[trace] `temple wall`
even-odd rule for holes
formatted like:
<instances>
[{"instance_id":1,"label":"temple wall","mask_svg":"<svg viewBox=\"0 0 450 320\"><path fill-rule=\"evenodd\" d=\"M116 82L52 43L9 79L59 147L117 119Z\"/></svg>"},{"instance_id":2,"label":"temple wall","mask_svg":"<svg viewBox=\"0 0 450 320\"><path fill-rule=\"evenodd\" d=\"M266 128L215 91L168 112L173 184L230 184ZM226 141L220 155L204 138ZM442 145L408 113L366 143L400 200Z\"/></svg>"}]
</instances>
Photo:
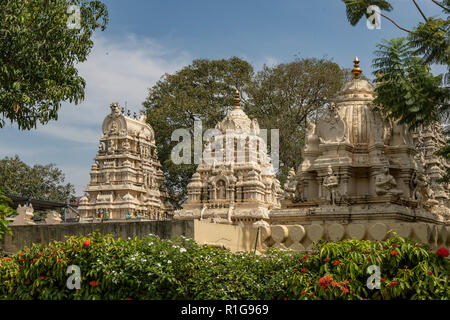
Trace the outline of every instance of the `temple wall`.
<instances>
[{"instance_id":1,"label":"temple wall","mask_svg":"<svg viewBox=\"0 0 450 320\"><path fill-rule=\"evenodd\" d=\"M204 221L194 220L194 239L199 244L205 244L220 247L224 247L231 250L232 252L243 251L253 251L255 246L256 236L257 229L247 225L246 226L242 226L226 224L217 224ZM261 244L259 244L257 249L261 250Z\"/></svg>"},{"instance_id":2,"label":"temple wall","mask_svg":"<svg viewBox=\"0 0 450 320\"><path fill-rule=\"evenodd\" d=\"M156 235L164 239L169 239L179 236L184 236L188 238L194 238L194 225L193 221L129 221L125 222L86 223L48 225L32 225L10 226L14 236L6 235L0 241L0 250L10 254L15 253L25 246L30 246L34 243L38 243L47 244L52 241L61 241L65 240L65 236L84 235L97 231L104 235L111 234L116 238L119 237L125 239L129 237L133 238L136 237L141 238L146 236L151 233Z\"/></svg>"},{"instance_id":3,"label":"temple wall","mask_svg":"<svg viewBox=\"0 0 450 320\"><path fill-rule=\"evenodd\" d=\"M437 225L425 223L401 223L375 222L373 223L359 223L341 224L337 223L302 225L273 225L267 228L261 227L257 242L257 252L260 253L271 247L287 250L303 251L312 249L312 243L321 239L332 241L339 241L345 239L368 240L375 240L382 241L392 236L394 232L403 237L415 239L422 243L429 244L432 249L450 246L450 226ZM254 251L256 238L256 229L250 226L242 226L218 224L196 220L194 226L195 239L197 243L227 248L234 252L239 251Z\"/></svg>"}]
</instances>

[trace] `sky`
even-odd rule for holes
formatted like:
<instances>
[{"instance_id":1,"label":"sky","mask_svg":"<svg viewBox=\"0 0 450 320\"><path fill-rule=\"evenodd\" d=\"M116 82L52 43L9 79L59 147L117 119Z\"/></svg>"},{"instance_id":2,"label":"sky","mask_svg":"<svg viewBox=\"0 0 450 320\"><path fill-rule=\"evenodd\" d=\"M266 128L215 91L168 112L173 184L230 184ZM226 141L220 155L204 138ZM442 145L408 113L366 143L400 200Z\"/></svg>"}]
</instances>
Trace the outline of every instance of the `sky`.
<instances>
[{"instance_id":1,"label":"sky","mask_svg":"<svg viewBox=\"0 0 450 320\"><path fill-rule=\"evenodd\" d=\"M64 103L57 120L28 131L21 131L13 124L0 129L0 158L18 156L29 165L53 163L65 173L66 181L75 185L77 195L81 195L89 180L89 171L96 153L103 119L110 112L109 105L114 101L134 112L139 112L150 88L166 73L173 73L199 58L224 59L236 56L251 62L257 72L264 64L271 65L291 61L297 56L301 58L326 57L346 68L352 68L354 56L358 56L365 76L371 78L373 53L379 41L407 35L386 20L381 20L381 29L368 30L365 18L355 28L346 21L345 6L341 0L227 0L103 0L108 8L110 21L107 30L94 34L94 47L86 62L78 66L80 74L87 82L85 100L79 105ZM392 0L394 10L386 14L404 28L413 28L422 18L410 0ZM440 15L442 11L430 0L416 0L427 16ZM432 70L436 75L446 71L442 66L433 66Z\"/></svg>"}]
</instances>

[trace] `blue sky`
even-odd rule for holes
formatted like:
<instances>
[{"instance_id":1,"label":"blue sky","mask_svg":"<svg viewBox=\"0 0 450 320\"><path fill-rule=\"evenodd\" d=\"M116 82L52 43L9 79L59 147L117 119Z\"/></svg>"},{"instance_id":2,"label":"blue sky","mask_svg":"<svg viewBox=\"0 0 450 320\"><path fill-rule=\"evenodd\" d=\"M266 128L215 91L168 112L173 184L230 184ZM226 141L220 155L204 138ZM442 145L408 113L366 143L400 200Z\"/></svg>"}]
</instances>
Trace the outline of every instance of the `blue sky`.
<instances>
[{"instance_id":1,"label":"blue sky","mask_svg":"<svg viewBox=\"0 0 450 320\"><path fill-rule=\"evenodd\" d=\"M95 35L95 45L87 61L79 66L80 74L87 80L86 99L78 107L65 102L57 120L31 131L20 131L12 124L0 130L0 157L19 155L29 165L54 163L63 170L68 181L74 184L79 196L89 180L89 170L96 153L102 121L109 111L109 103L116 101L134 111L139 111L148 89L165 73L172 73L198 58L222 59L237 56L247 60L258 70L265 64L273 64L292 61L295 55L302 57L329 57L343 67L351 67L355 55L361 59L360 64L366 76L371 77L371 62L376 44L384 38L388 39L406 35L384 19L379 30L369 30L364 19L354 28L346 20L345 7L341 0L281 0L277 1L257 0L104 0L109 10L110 20L108 29ZM422 18L410 0L393 0L394 11L387 14L403 27L412 29ZM429 0L417 0L427 16L440 14L440 9ZM444 67L432 67L435 73L443 73Z\"/></svg>"}]
</instances>

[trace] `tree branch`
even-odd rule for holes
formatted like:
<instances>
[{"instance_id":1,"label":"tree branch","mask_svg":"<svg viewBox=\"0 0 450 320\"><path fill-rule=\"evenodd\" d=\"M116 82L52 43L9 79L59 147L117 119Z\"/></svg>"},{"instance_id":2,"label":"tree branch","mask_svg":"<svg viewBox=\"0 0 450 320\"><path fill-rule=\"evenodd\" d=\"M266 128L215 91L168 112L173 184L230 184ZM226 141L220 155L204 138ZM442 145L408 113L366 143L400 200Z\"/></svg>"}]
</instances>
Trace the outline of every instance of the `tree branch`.
<instances>
[{"instance_id":1,"label":"tree branch","mask_svg":"<svg viewBox=\"0 0 450 320\"><path fill-rule=\"evenodd\" d=\"M439 2L435 0L433 0L431 1L445 10L450 10L444 6Z\"/></svg>"},{"instance_id":2,"label":"tree branch","mask_svg":"<svg viewBox=\"0 0 450 320\"><path fill-rule=\"evenodd\" d=\"M406 32L411 33L411 31L407 29L403 28L400 26L394 21L388 17L381 13L380 15L389 21L393 24L398 28Z\"/></svg>"},{"instance_id":3,"label":"tree branch","mask_svg":"<svg viewBox=\"0 0 450 320\"><path fill-rule=\"evenodd\" d=\"M412 0L416 7L419 11L426 23L427 19L428 20L419 6L416 1L417 0Z\"/></svg>"}]
</instances>

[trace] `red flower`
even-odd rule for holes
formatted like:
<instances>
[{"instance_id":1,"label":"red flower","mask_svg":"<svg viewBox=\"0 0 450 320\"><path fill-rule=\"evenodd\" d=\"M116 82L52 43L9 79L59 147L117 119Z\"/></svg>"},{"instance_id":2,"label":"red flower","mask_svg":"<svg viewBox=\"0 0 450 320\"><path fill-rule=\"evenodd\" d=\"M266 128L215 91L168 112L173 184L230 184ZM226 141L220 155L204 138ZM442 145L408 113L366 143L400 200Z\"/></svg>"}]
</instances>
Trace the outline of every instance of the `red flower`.
<instances>
[{"instance_id":1,"label":"red flower","mask_svg":"<svg viewBox=\"0 0 450 320\"><path fill-rule=\"evenodd\" d=\"M303 259L307 259L309 257L308 254L305 254L303 257Z\"/></svg>"},{"instance_id":2,"label":"red flower","mask_svg":"<svg viewBox=\"0 0 450 320\"><path fill-rule=\"evenodd\" d=\"M343 293L347 293L350 291L346 288L345 287L341 288L341 291L345 292Z\"/></svg>"},{"instance_id":3,"label":"red flower","mask_svg":"<svg viewBox=\"0 0 450 320\"><path fill-rule=\"evenodd\" d=\"M83 245L85 248L89 247L91 243L89 239L85 240L84 239Z\"/></svg>"},{"instance_id":4,"label":"red flower","mask_svg":"<svg viewBox=\"0 0 450 320\"><path fill-rule=\"evenodd\" d=\"M40 277L42 281L43 280L46 278L43 276Z\"/></svg>"},{"instance_id":5,"label":"red flower","mask_svg":"<svg viewBox=\"0 0 450 320\"><path fill-rule=\"evenodd\" d=\"M327 262L330 260L326 258L322 261Z\"/></svg>"},{"instance_id":6,"label":"red flower","mask_svg":"<svg viewBox=\"0 0 450 320\"><path fill-rule=\"evenodd\" d=\"M335 260L333 264L334 266L338 266L340 263L340 261L339 260Z\"/></svg>"},{"instance_id":7,"label":"red flower","mask_svg":"<svg viewBox=\"0 0 450 320\"><path fill-rule=\"evenodd\" d=\"M286 296L284 299L285 301L289 299L287 298Z\"/></svg>"},{"instance_id":8,"label":"red flower","mask_svg":"<svg viewBox=\"0 0 450 320\"><path fill-rule=\"evenodd\" d=\"M398 246L395 242L394 244L393 242L392 247L397 248Z\"/></svg>"},{"instance_id":9,"label":"red flower","mask_svg":"<svg viewBox=\"0 0 450 320\"><path fill-rule=\"evenodd\" d=\"M329 275L325 276L319 279L319 284L321 288L327 287L332 284L333 280L334 279L330 276Z\"/></svg>"},{"instance_id":10,"label":"red flower","mask_svg":"<svg viewBox=\"0 0 450 320\"><path fill-rule=\"evenodd\" d=\"M404 265L404 268L407 269L409 267L406 265Z\"/></svg>"},{"instance_id":11,"label":"red flower","mask_svg":"<svg viewBox=\"0 0 450 320\"><path fill-rule=\"evenodd\" d=\"M360 300L368 300L368 298L363 298Z\"/></svg>"},{"instance_id":12,"label":"red flower","mask_svg":"<svg viewBox=\"0 0 450 320\"><path fill-rule=\"evenodd\" d=\"M304 272L308 271L307 270L307 268L303 268L299 271Z\"/></svg>"},{"instance_id":13,"label":"red flower","mask_svg":"<svg viewBox=\"0 0 450 320\"><path fill-rule=\"evenodd\" d=\"M390 254L392 255L390 256L395 256L399 254L398 251L394 250L393 251L392 250Z\"/></svg>"},{"instance_id":14,"label":"red flower","mask_svg":"<svg viewBox=\"0 0 450 320\"><path fill-rule=\"evenodd\" d=\"M31 260L30 263L33 263L37 261L39 259L34 258L36 259Z\"/></svg>"},{"instance_id":15,"label":"red flower","mask_svg":"<svg viewBox=\"0 0 450 320\"><path fill-rule=\"evenodd\" d=\"M25 281L24 283L25 285L29 285L31 283L29 281Z\"/></svg>"},{"instance_id":16,"label":"red flower","mask_svg":"<svg viewBox=\"0 0 450 320\"><path fill-rule=\"evenodd\" d=\"M368 261L371 261L372 260L371 257L368 257Z\"/></svg>"},{"instance_id":17,"label":"red flower","mask_svg":"<svg viewBox=\"0 0 450 320\"><path fill-rule=\"evenodd\" d=\"M313 296L314 296L314 292L312 292L308 295Z\"/></svg>"},{"instance_id":18,"label":"red flower","mask_svg":"<svg viewBox=\"0 0 450 320\"><path fill-rule=\"evenodd\" d=\"M380 280L381 282L385 282L387 280L385 278L381 278Z\"/></svg>"},{"instance_id":19,"label":"red flower","mask_svg":"<svg viewBox=\"0 0 450 320\"><path fill-rule=\"evenodd\" d=\"M36 253L36 257L39 257L43 255L43 253L41 252L37 254Z\"/></svg>"},{"instance_id":20,"label":"red flower","mask_svg":"<svg viewBox=\"0 0 450 320\"><path fill-rule=\"evenodd\" d=\"M306 291L302 291L301 293L302 295L306 295L308 293Z\"/></svg>"},{"instance_id":21,"label":"red flower","mask_svg":"<svg viewBox=\"0 0 450 320\"><path fill-rule=\"evenodd\" d=\"M394 287L395 285L394 281L393 283L392 281L389 285L390 287Z\"/></svg>"},{"instance_id":22,"label":"red flower","mask_svg":"<svg viewBox=\"0 0 450 320\"><path fill-rule=\"evenodd\" d=\"M431 275L430 276L434 273L430 271L429 271L428 270L427 275Z\"/></svg>"},{"instance_id":23,"label":"red flower","mask_svg":"<svg viewBox=\"0 0 450 320\"><path fill-rule=\"evenodd\" d=\"M23 253L19 253L19 256L23 256L25 254Z\"/></svg>"},{"instance_id":24,"label":"red flower","mask_svg":"<svg viewBox=\"0 0 450 320\"><path fill-rule=\"evenodd\" d=\"M449 255L449 251L445 248L442 248L438 249L436 253L441 257L448 257Z\"/></svg>"},{"instance_id":25,"label":"red flower","mask_svg":"<svg viewBox=\"0 0 450 320\"><path fill-rule=\"evenodd\" d=\"M21 259L18 261L23 262L26 260L21 258Z\"/></svg>"},{"instance_id":26,"label":"red flower","mask_svg":"<svg viewBox=\"0 0 450 320\"><path fill-rule=\"evenodd\" d=\"M2 260L11 261L11 258L7 257L3 257Z\"/></svg>"},{"instance_id":27,"label":"red flower","mask_svg":"<svg viewBox=\"0 0 450 320\"><path fill-rule=\"evenodd\" d=\"M89 284L93 287L98 286L98 283L94 280L92 281L90 281Z\"/></svg>"}]
</instances>

